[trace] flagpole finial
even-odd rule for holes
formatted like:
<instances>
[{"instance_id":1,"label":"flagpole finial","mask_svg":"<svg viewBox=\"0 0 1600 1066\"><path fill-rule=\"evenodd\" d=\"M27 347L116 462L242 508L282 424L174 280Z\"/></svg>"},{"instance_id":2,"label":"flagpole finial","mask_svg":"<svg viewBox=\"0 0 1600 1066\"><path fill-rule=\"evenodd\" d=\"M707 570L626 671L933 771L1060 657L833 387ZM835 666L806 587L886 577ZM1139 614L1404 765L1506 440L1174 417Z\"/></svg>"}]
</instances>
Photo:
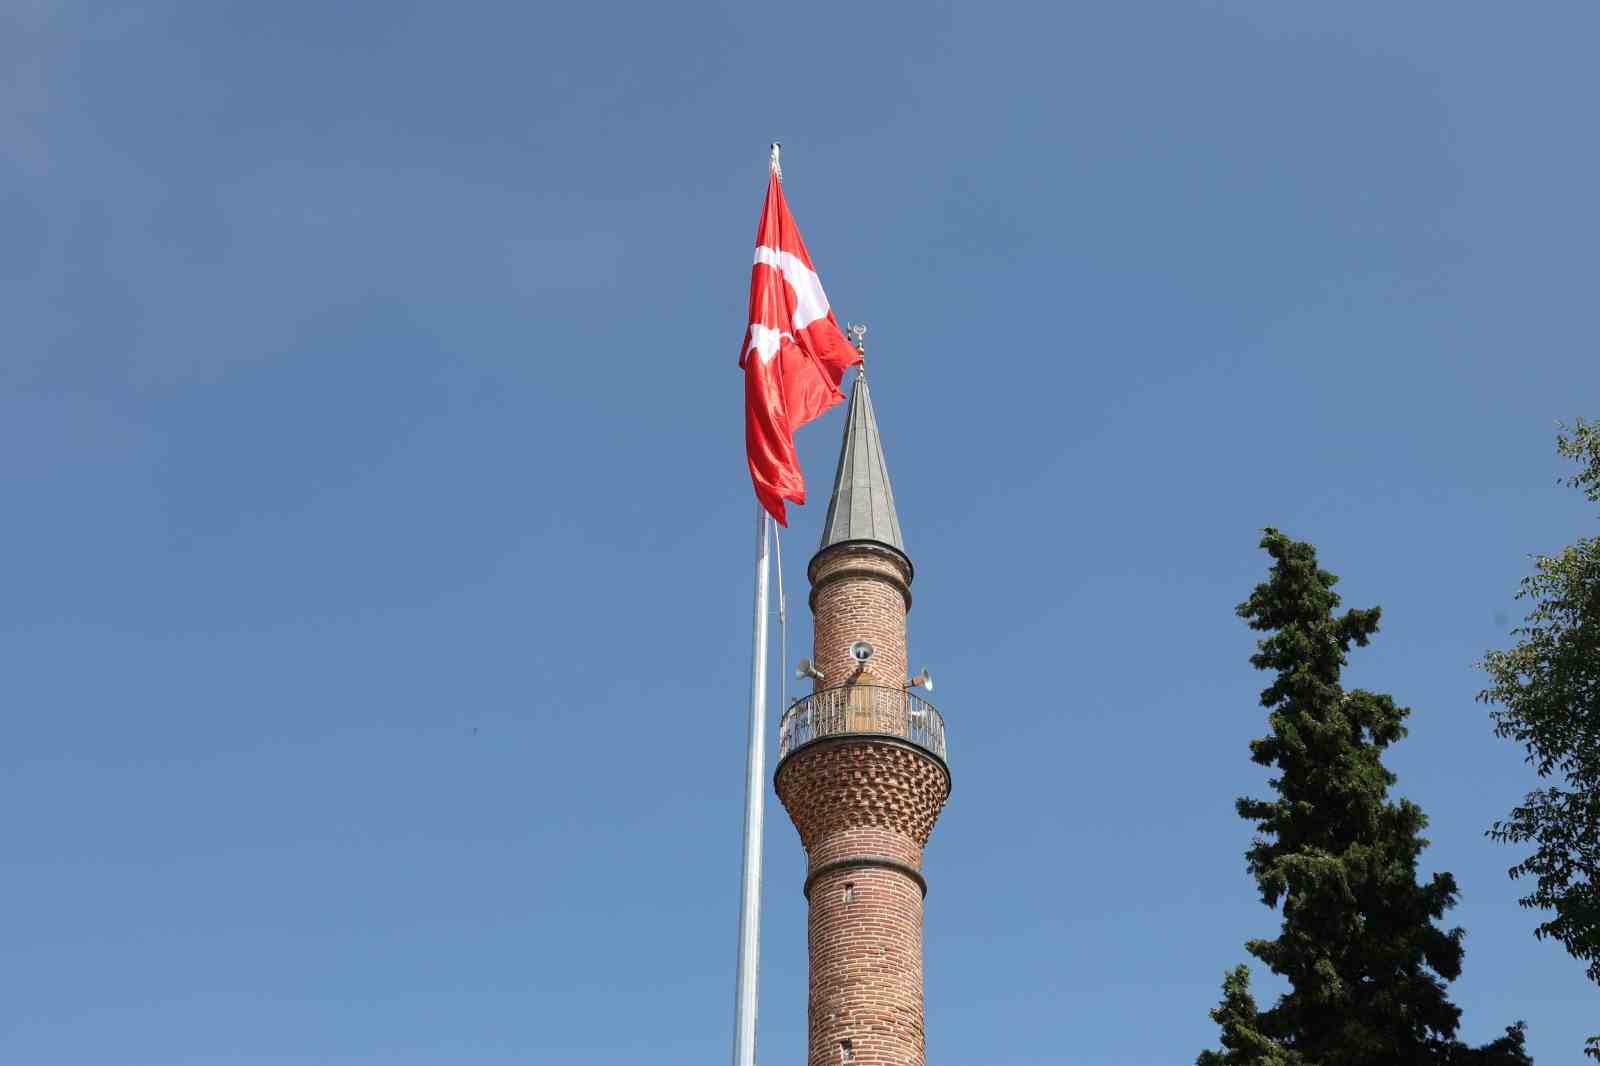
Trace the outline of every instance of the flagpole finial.
<instances>
[{"instance_id":1,"label":"flagpole finial","mask_svg":"<svg viewBox=\"0 0 1600 1066\"><path fill-rule=\"evenodd\" d=\"M859 366L859 376L864 377L866 361L864 339L867 332L867 326L863 323L847 323L846 332L850 337L853 344L861 358Z\"/></svg>"},{"instance_id":2,"label":"flagpole finial","mask_svg":"<svg viewBox=\"0 0 1600 1066\"><path fill-rule=\"evenodd\" d=\"M781 182L783 177L780 162L781 142L772 142L769 166L772 174Z\"/></svg>"}]
</instances>

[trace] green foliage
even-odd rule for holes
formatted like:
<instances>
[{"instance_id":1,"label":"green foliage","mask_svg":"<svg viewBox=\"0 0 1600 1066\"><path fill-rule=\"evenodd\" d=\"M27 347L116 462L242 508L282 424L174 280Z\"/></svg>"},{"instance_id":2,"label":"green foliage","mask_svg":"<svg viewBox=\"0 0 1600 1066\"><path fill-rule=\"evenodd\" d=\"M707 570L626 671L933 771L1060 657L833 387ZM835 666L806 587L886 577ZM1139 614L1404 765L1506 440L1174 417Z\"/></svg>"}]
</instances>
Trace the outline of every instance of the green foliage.
<instances>
[{"instance_id":1,"label":"green foliage","mask_svg":"<svg viewBox=\"0 0 1600 1066\"><path fill-rule=\"evenodd\" d=\"M1461 1012L1447 999L1445 983L1461 973L1463 932L1434 924L1456 900L1456 884L1448 872L1418 884L1417 865L1427 819L1416 804L1387 798L1396 777L1381 764L1382 751L1406 735L1407 711L1387 695L1341 687L1341 671L1352 647L1365 646L1380 625L1378 608L1338 613L1337 577L1318 568L1314 548L1268 528L1261 543L1275 561L1269 576L1236 611L1255 629L1266 633L1251 664L1276 676L1260 697L1272 731L1250 744L1253 761L1274 769L1271 799L1240 798L1236 809L1260 831L1246 855L1264 903L1283 912L1279 937L1247 942L1247 951L1289 980L1290 990L1269 1010L1257 1012L1241 969L1228 976L1222 1005L1212 1014L1223 1028L1224 1053L1201 1060L1203 1066L1258 1063L1330 1066L1375 1066L1394 1063L1509 1066L1527 1063L1520 1024L1491 1045L1472 1049L1454 1039Z\"/></svg>"},{"instance_id":2,"label":"green foliage","mask_svg":"<svg viewBox=\"0 0 1600 1066\"><path fill-rule=\"evenodd\" d=\"M1259 1029L1259 1013L1249 989L1249 968L1241 964L1224 977L1222 1003L1210 1012L1212 1018L1222 1029L1221 1042L1224 1052L1205 1051L1198 1056L1196 1066L1311 1066L1300 1055L1283 1047Z\"/></svg>"},{"instance_id":3,"label":"green foliage","mask_svg":"<svg viewBox=\"0 0 1600 1066\"><path fill-rule=\"evenodd\" d=\"M1600 984L1600 538L1579 539L1556 556L1535 556L1533 574L1523 580L1517 596L1532 603L1523 625L1512 631L1519 641L1510 651L1490 651L1481 662L1491 681L1478 698L1499 707L1492 712L1496 734L1525 746L1529 764L1552 785L1529 792L1522 802L1487 832L1494 840L1513 844L1533 843L1533 852L1508 871L1513 878L1533 877L1533 890L1519 902L1554 914L1535 928L1536 937L1557 939L1576 959L1586 962L1589 979ZM1600 425L1579 419L1570 434L1558 434L1558 452L1581 465L1579 474L1564 480L1591 500L1600 504ZM1586 1054L1600 1060L1600 1037L1590 1039Z\"/></svg>"},{"instance_id":4,"label":"green foliage","mask_svg":"<svg viewBox=\"0 0 1600 1066\"><path fill-rule=\"evenodd\" d=\"M1525 1026L1520 1022L1507 1028L1502 1037L1480 1048L1469 1048L1457 1042L1451 1044L1442 1060L1452 1066L1531 1066L1533 1060L1525 1051Z\"/></svg>"}]
</instances>

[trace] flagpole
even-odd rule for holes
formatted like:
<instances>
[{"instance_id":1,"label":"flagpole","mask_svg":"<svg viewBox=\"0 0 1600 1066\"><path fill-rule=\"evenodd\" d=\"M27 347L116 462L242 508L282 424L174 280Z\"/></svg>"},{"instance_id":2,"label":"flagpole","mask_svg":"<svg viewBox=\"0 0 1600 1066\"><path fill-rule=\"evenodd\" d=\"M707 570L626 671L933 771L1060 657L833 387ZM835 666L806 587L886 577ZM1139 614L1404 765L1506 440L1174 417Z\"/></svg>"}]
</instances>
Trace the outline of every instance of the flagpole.
<instances>
[{"instance_id":1,"label":"flagpole","mask_svg":"<svg viewBox=\"0 0 1600 1066\"><path fill-rule=\"evenodd\" d=\"M757 556L747 772L744 825L742 883L736 985L736 1003L733 1066L755 1066L759 934L765 786L765 730L767 683L769 565L767 546L767 512L757 502Z\"/></svg>"}]
</instances>

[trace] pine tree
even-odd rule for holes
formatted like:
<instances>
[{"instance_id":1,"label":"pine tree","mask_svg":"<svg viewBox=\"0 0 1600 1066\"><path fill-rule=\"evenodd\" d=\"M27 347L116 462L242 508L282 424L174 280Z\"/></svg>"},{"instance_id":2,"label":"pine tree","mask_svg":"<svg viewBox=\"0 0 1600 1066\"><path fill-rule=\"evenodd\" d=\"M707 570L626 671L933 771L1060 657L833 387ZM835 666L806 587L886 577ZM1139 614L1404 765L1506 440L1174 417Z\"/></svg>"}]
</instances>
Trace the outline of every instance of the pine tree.
<instances>
[{"instance_id":1,"label":"pine tree","mask_svg":"<svg viewBox=\"0 0 1600 1066\"><path fill-rule=\"evenodd\" d=\"M1260 831L1246 857L1265 904L1283 909L1280 936L1246 943L1247 950L1291 984L1271 1009L1257 1012L1240 970L1231 975L1217 1013L1228 1052L1205 1065L1261 1064L1308 1066L1389 1066L1423 1064L1510 1066L1527 1063L1520 1024L1493 1044L1472 1050L1454 1039L1461 1012L1447 999L1445 984L1461 973L1463 931L1435 925L1457 898L1456 883L1447 872L1419 885L1416 870L1427 819L1416 804L1387 797L1396 777L1381 764L1382 751L1404 736L1407 711L1387 695L1343 688L1339 678L1351 646L1365 646L1379 627L1379 608L1334 614L1342 601L1332 590L1338 578L1318 567L1314 548L1268 528L1260 544L1275 560L1269 577L1236 611L1252 628L1266 632L1251 663L1277 675L1260 700L1269 710L1270 734L1251 742L1252 760L1275 770L1272 799L1241 798L1236 809Z\"/></svg>"}]
</instances>

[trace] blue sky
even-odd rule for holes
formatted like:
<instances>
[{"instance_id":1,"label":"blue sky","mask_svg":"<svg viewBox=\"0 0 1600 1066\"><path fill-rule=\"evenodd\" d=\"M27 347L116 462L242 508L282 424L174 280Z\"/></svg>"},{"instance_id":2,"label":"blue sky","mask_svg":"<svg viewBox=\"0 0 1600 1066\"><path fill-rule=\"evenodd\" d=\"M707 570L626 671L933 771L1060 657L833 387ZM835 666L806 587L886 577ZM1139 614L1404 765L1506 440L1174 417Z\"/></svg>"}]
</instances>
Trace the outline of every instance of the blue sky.
<instances>
[{"instance_id":1,"label":"blue sky","mask_svg":"<svg viewBox=\"0 0 1600 1066\"><path fill-rule=\"evenodd\" d=\"M1264 787L1246 744L1265 727L1250 633L1231 611L1267 569L1257 530L1269 524L1316 543L1351 606L1383 605L1384 630L1347 675L1412 707L1412 734L1388 760L1432 820L1423 867L1456 873L1467 956L1452 993L1473 1041L1523 1017L1540 1064L1576 1062L1600 995L1556 944L1538 943L1486 826L1534 783L1515 748L1492 737L1473 660L1507 640L1528 555L1594 533L1594 509L1556 483L1555 422L1597 412L1596 10L1589 4L645 5L156 2L111 6L24 0L1 14L0 411L3 875L0 1060L45 1064L702 1063L727 1055L731 1027L751 571L737 353L768 140L784 141L788 195L840 316L869 321L874 396L917 581L910 656L937 673L956 789L927 854L927 1006L931 1059L993 1066L1182 1064L1216 1039L1207 1013L1247 940L1277 928L1247 877L1234 797ZM771 797L759 1046L766 1064L804 1060L803 853ZM825 494L841 426L838 411L800 434L814 496ZM816 502L795 514L785 553L794 592L823 516ZM802 595L786 660L810 653Z\"/></svg>"}]
</instances>

